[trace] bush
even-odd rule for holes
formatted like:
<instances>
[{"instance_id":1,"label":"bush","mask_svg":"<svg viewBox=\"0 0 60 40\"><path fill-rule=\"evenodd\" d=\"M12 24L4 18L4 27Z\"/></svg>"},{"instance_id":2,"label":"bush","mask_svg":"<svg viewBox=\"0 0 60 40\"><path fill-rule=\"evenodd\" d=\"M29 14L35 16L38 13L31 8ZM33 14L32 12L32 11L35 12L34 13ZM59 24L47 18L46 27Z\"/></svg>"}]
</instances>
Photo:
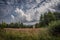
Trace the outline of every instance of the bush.
<instances>
[{"instance_id":1,"label":"bush","mask_svg":"<svg viewBox=\"0 0 60 40\"><path fill-rule=\"evenodd\" d=\"M53 34L52 35L58 36L59 34L60 36L60 20L58 21L53 21L50 23L49 24L49 32Z\"/></svg>"}]
</instances>

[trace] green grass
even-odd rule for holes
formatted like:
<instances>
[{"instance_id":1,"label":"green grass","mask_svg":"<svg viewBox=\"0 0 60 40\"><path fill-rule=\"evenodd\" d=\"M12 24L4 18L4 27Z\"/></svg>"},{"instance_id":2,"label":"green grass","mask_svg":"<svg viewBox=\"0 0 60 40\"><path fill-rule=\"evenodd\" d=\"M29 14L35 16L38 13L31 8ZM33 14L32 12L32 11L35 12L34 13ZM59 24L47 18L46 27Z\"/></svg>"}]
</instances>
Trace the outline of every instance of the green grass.
<instances>
[{"instance_id":1,"label":"green grass","mask_svg":"<svg viewBox=\"0 0 60 40\"><path fill-rule=\"evenodd\" d=\"M38 28L34 29L30 28L31 29L28 28L24 28L26 29L8 29L0 30L0 40L60 40L60 37L53 36L48 32L48 28Z\"/></svg>"}]
</instances>

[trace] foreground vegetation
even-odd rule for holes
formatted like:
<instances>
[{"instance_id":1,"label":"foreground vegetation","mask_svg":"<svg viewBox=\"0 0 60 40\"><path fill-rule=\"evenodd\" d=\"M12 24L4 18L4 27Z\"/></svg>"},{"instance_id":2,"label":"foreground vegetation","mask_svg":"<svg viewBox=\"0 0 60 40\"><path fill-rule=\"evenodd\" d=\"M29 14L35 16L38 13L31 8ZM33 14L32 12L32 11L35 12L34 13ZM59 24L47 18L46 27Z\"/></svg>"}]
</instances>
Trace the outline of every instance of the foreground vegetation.
<instances>
[{"instance_id":1,"label":"foreground vegetation","mask_svg":"<svg viewBox=\"0 0 60 40\"><path fill-rule=\"evenodd\" d=\"M0 40L60 40L60 36L55 36L50 33L49 34L48 28L35 28L37 29L28 28L24 29L26 28L22 29L18 29L10 28L11 29L5 28L7 29L0 30Z\"/></svg>"}]
</instances>

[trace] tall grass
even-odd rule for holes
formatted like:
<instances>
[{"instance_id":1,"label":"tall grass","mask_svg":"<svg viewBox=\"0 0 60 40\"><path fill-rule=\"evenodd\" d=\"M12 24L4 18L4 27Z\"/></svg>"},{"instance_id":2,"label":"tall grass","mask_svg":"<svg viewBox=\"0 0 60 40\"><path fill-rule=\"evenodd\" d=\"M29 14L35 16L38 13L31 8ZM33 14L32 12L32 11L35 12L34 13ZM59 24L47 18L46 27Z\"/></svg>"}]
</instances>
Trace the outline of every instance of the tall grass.
<instances>
[{"instance_id":1,"label":"tall grass","mask_svg":"<svg viewBox=\"0 0 60 40\"><path fill-rule=\"evenodd\" d=\"M1 30L0 31L0 40L60 40L60 37L56 37L51 35L51 34L48 33L48 28L39 28L37 29L27 29L21 30L23 29L19 30L21 29L16 30L12 29L8 29L6 30L7 29Z\"/></svg>"}]
</instances>

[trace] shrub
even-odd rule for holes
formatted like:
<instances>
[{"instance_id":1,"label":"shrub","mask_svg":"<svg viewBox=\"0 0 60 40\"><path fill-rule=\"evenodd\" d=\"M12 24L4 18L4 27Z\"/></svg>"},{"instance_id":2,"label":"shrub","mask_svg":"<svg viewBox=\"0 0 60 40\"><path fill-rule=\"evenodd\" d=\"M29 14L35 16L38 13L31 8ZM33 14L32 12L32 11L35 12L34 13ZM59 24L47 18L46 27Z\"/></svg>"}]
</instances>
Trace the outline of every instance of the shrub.
<instances>
[{"instance_id":1,"label":"shrub","mask_svg":"<svg viewBox=\"0 0 60 40\"><path fill-rule=\"evenodd\" d=\"M49 32L53 34L52 35L58 36L60 33L60 20L58 21L53 21L50 23L49 24Z\"/></svg>"}]
</instances>

